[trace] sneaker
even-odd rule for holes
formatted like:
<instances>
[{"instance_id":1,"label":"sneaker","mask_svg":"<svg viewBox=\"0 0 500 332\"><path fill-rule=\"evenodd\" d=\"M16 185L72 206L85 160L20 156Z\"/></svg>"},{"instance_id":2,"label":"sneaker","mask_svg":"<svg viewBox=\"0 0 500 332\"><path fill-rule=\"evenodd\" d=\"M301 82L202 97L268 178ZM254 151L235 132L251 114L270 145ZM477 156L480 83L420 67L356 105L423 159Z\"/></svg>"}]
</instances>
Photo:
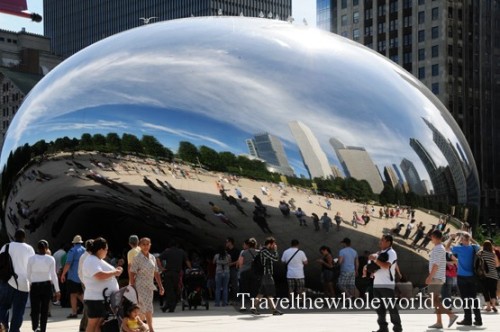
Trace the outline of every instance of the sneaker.
<instances>
[{"instance_id":1,"label":"sneaker","mask_svg":"<svg viewBox=\"0 0 500 332\"><path fill-rule=\"evenodd\" d=\"M260 315L260 312L256 309L251 309L250 311L252 315Z\"/></svg>"},{"instance_id":2,"label":"sneaker","mask_svg":"<svg viewBox=\"0 0 500 332\"><path fill-rule=\"evenodd\" d=\"M472 324L472 322L471 321L467 321L463 320L456 323L458 325L467 326L471 326Z\"/></svg>"},{"instance_id":3,"label":"sneaker","mask_svg":"<svg viewBox=\"0 0 500 332\"><path fill-rule=\"evenodd\" d=\"M453 314L450 318L449 322L448 327L449 328L453 325L458 318L458 315Z\"/></svg>"},{"instance_id":4,"label":"sneaker","mask_svg":"<svg viewBox=\"0 0 500 332\"><path fill-rule=\"evenodd\" d=\"M78 318L78 314L72 314L74 313L70 314L67 316L67 318L72 319Z\"/></svg>"},{"instance_id":5,"label":"sneaker","mask_svg":"<svg viewBox=\"0 0 500 332\"><path fill-rule=\"evenodd\" d=\"M283 315L283 312L280 311L276 309L276 310L273 311L272 315Z\"/></svg>"},{"instance_id":6,"label":"sneaker","mask_svg":"<svg viewBox=\"0 0 500 332\"><path fill-rule=\"evenodd\" d=\"M435 324L428 326L428 328L435 329L442 329L443 327L443 325L441 324L435 323Z\"/></svg>"},{"instance_id":7,"label":"sneaker","mask_svg":"<svg viewBox=\"0 0 500 332\"><path fill-rule=\"evenodd\" d=\"M482 321L478 320L475 320L474 323L475 326L482 326L483 325Z\"/></svg>"}]
</instances>

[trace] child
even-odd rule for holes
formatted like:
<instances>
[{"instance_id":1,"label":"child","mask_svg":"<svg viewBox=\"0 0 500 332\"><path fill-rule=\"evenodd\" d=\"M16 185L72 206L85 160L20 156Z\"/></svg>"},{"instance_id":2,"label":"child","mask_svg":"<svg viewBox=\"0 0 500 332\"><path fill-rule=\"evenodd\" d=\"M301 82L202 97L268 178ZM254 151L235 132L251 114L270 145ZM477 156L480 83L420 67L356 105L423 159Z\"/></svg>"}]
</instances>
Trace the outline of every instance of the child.
<instances>
[{"instance_id":1,"label":"child","mask_svg":"<svg viewBox=\"0 0 500 332\"><path fill-rule=\"evenodd\" d=\"M138 306L134 304L130 306L126 312L126 317L124 317L122 324L122 331L127 332L148 332L149 330L148 328L142 321L139 317L140 310L139 306Z\"/></svg>"}]
</instances>

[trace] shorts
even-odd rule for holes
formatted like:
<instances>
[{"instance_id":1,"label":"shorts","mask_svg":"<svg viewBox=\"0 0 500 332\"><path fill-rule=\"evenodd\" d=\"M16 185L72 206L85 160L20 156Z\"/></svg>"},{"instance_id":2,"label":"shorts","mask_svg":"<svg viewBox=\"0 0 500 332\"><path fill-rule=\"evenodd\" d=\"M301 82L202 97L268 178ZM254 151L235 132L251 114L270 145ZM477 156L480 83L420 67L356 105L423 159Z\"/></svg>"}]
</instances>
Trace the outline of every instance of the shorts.
<instances>
[{"instance_id":1,"label":"shorts","mask_svg":"<svg viewBox=\"0 0 500 332\"><path fill-rule=\"evenodd\" d=\"M104 300L84 300L85 309L87 314L88 318L92 319L99 318L104 318L107 316L108 312L106 305Z\"/></svg>"},{"instance_id":2,"label":"shorts","mask_svg":"<svg viewBox=\"0 0 500 332\"><path fill-rule=\"evenodd\" d=\"M262 295L264 297L274 297L276 294L275 283L273 278L272 275L264 275L262 278L261 284L258 291L258 295Z\"/></svg>"},{"instance_id":3,"label":"shorts","mask_svg":"<svg viewBox=\"0 0 500 332\"><path fill-rule=\"evenodd\" d=\"M80 294L84 292L83 291L82 284L80 283L75 282L71 280L67 280L66 283L66 287L67 293L71 294L76 293Z\"/></svg>"},{"instance_id":4,"label":"shorts","mask_svg":"<svg viewBox=\"0 0 500 332\"><path fill-rule=\"evenodd\" d=\"M305 279L303 278L299 278L297 279L288 279L287 278L289 291L292 291L296 293L294 294L299 294L303 292L305 287Z\"/></svg>"},{"instance_id":5,"label":"shorts","mask_svg":"<svg viewBox=\"0 0 500 332\"><path fill-rule=\"evenodd\" d=\"M441 294L441 290L445 281L441 281L443 280L433 278L431 284L428 285L428 291L429 295L431 293L437 294L439 297Z\"/></svg>"}]
</instances>

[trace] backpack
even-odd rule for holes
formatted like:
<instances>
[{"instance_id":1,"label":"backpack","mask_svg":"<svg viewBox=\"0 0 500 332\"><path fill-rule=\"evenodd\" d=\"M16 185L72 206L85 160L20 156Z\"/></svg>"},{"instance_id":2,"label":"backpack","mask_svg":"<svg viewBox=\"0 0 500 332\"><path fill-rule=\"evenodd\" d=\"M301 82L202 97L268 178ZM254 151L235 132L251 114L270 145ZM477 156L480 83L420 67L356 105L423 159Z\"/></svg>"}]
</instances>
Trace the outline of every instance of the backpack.
<instances>
[{"instance_id":1,"label":"backpack","mask_svg":"<svg viewBox=\"0 0 500 332\"><path fill-rule=\"evenodd\" d=\"M473 270L475 275L480 278L485 278L487 273L489 272L489 269L487 264L482 256L482 252L476 252L475 248L473 246L474 254L474 263Z\"/></svg>"},{"instance_id":2,"label":"backpack","mask_svg":"<svg viewBox=\"0 0 500 332\"><path fill-rule=\"evenodd\" d=\"M259 251L255 256L250 252L251 256L252 254L253 259L251 268L254 274L259 277L262 276L263 276L264 272L264 265L263 267L261 256Z\"/></svg>"},{"instance_id":3,"label":"backpack","mask_svg":"<svg viewBox=\"0 0 500 332\"><path fill-rule=\"evenodd\" d=\"M0 280L4 282L8 282L12 276L14 278L17 286L17 279L18 277L14 270L12 259L9 253L9 244L7 244L4 252L0 253Z\"/></svg>"}]
</instances>

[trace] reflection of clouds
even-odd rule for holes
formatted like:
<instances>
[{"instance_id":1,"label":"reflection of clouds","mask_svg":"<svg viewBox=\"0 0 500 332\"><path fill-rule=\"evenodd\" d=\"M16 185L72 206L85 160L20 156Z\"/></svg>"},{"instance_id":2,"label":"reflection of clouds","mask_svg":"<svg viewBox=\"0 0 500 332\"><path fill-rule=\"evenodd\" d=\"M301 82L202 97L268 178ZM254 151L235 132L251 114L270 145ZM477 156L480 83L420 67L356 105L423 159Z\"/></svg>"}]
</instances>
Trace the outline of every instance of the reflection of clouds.
<instances>
[{"instance_id":1,"label":"reflection of clouds","mask_svg":"<svg viewBox=\"0 0 500 332\"><path fill-rule=\"evenodd\" d=\"M166 126L158 125L153 124L144 122L139 122L139 125L144 128L151 129L159 131L166 132L173 135L189 139L193 139L197 141L207 141L217 145L225 149L230 149L230 146L214 138L190 132L185 130L181 130L167 127Z\"/></svg>"},{"instance_id":2,"label":"reflection of clouds","mask_svg":"<svg viewBox=\"0 0 500 332\"><path fill-rule=\"evenodd\" d=\"M117 128L124 129L128 129L129 127L127 124L121 121L109 121L99 120L94 123L67 123L51 124L47 131L58 131L77 130L75 131L88 130L92 131L99 130L116 130Z\"/></svg>"}]
</instances>

